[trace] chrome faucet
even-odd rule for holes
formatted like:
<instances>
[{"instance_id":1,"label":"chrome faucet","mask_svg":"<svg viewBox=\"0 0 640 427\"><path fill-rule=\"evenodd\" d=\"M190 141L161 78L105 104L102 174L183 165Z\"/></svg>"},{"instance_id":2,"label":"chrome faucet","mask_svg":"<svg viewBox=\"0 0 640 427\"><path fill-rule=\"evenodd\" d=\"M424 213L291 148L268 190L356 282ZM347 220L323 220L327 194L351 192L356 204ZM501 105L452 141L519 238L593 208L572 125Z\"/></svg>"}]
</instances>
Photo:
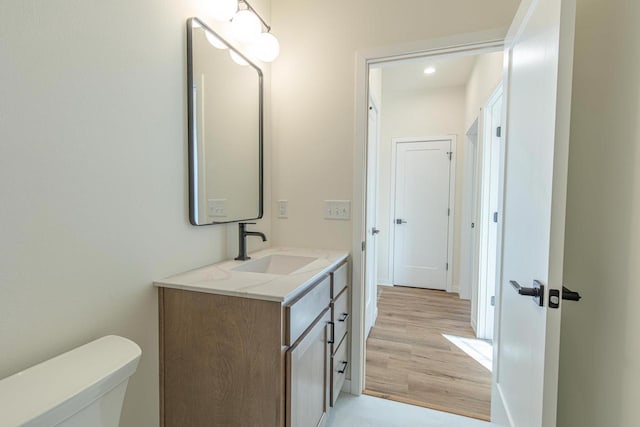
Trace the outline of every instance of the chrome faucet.
<instances>
[{"instance_id":1,"label":"chrome faucet","mask_svg":"<svg viewBox=\"0 0 640 427\"><path fill-rule=\"evenodd\" d=\"M246 242L246 236L257 236L261 237L262 241L267 241L265 234L261 232L251 231L247 231L246 228L247 225L254 225L257 223L249 223L239 222L239 253L235 260L248 260L251 258L247 255Z\"/></svg>"}]
</instances>

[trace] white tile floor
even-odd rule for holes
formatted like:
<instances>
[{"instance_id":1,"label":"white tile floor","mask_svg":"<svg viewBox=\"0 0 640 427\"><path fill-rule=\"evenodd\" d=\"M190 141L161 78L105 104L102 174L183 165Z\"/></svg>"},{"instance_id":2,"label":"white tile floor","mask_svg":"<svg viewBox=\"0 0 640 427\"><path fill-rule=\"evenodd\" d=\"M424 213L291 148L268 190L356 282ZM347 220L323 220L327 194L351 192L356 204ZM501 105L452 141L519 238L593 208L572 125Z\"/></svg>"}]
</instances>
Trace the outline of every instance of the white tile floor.
<instances>
[{"instance_id":1,"label":"white tile floor","mask_svg":"<svg viewBox=\"0 0 640 427\"><path fill-rule=\"evenodd\" d=\"M447 413L410 405L366 395L356 396L342 392L331 413L326 427L486 427L491 425L490 423Z\"/></svg>"}]
</instances>

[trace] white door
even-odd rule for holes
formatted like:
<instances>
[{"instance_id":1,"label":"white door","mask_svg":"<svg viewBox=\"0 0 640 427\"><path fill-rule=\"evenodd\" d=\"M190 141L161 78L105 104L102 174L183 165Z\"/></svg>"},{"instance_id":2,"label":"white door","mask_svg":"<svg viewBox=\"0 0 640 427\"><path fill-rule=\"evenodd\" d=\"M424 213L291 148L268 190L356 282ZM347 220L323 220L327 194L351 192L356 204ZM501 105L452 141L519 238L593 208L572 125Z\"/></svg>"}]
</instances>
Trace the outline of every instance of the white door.
<instances>
[{"instance_id":1,"label":"white door","mask_svg":"<svg viewBox=\"0 0 640 427\"><path fill-rule=\"evenodd\" d=\"M373 102L370 101L368 128L367 159L367 181L366 216L367 231L366 240L366 265L365 274L366 278L365 299L365 337L367 337L377 317L377 235L379 231L376 218L377 200L378 144L378 131L379 127L378 116L378 112Z\"/></svg>"},{"instance_id":2,"label":"white door","mask_svg":"<svg viewBox=\"0 0 640 427\"><path fill-rule=\"evenodd\" d=\"M505 50L507 69L504 101L507 105L505 127L505 181L503 193L502 262L498 300L494 359L496 363L492 404L493 420L495 424L522 427L552 427L556 425L557 392L561 310L549 307L550 288L555 292L562 289L562 279L571 86L575 0L524 0L521 5L507 37ZM543 306L537 305L531 296L519 295L515 284L531 288L535 279L544 285Z\"/></svg>"},{"instance_id":3,"label":"white door","mask_svg":"<svg viewBox=\"0 0 640 427\"><path fill-rule=\"evenodd\" d=\"M450 191L450 175L452 140L444 139L416 142L400 142L396 143L394 241L393 284L399 285L443 290L447 288Z\"/></svg>"}]
</instances>

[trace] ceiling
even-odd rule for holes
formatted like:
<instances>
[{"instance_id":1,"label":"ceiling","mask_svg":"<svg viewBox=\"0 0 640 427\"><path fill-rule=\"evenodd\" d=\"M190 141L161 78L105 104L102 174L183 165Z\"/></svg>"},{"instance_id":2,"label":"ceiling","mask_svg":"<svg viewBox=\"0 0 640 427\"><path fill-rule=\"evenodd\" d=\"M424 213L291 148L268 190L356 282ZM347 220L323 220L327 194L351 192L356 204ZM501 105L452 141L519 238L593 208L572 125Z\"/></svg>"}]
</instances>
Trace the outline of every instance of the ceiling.
<instances>
[{"instance_id":1,"label":"ceiling","mask_svg":"<svg viewBox=\"0 0 640 427\"><path fill-rule=\"evenodd\" d=\"M383 87L387 90L394 91L415 91L432 89L444 87L461 86L466 85L478 55L468 55L459 57L447 58L436 60L426 58L422 58L392 62L379 65L382 70ZM436 68L436 72L429 75L424 74L424 69L428 67L432 67Z\"/></svg>"}]
</instances>

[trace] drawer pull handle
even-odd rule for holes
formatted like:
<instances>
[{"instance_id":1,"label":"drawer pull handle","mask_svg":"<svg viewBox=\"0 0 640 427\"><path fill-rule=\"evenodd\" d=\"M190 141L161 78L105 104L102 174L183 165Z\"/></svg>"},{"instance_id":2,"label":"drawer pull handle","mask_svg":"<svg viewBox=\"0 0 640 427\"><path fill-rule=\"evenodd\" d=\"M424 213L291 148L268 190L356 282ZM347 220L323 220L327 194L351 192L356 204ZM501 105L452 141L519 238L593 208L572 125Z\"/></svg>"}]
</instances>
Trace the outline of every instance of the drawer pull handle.
<instances>
[{"instance_id":1,"label":"drawer pull handle","mask_svg":"<svg viewBox=\"0 0 640 427\"><path fill-rule=\"evenodd\" d=\"M343 317L339 319L340 322L344 322L348 320L350 316L350 314L348 313L343 313Z\"/></svg>"},{"instance_id":2,"label":"drawer pull handle","mask_svg":"<svg viewBox=\"0 0 640 427\"><path fill-rule=\"evenodd\" d=\"M328 340L328 344L334 344L335 342L335 323L333 322L328 322L331 327L330 339Z\"/></svg>"},{"instance_id":3,"label":"drawer pull handle","mask_svg":"<svg viewBox=\"0 0 640 427\"><path fill-rule=\"evenodd\" d=\"M337 371L339 374L344 374L346 371L348 365L348 361L343 361L340 363L343 364L343 368Z\"/></svg>"}]
</instances>

